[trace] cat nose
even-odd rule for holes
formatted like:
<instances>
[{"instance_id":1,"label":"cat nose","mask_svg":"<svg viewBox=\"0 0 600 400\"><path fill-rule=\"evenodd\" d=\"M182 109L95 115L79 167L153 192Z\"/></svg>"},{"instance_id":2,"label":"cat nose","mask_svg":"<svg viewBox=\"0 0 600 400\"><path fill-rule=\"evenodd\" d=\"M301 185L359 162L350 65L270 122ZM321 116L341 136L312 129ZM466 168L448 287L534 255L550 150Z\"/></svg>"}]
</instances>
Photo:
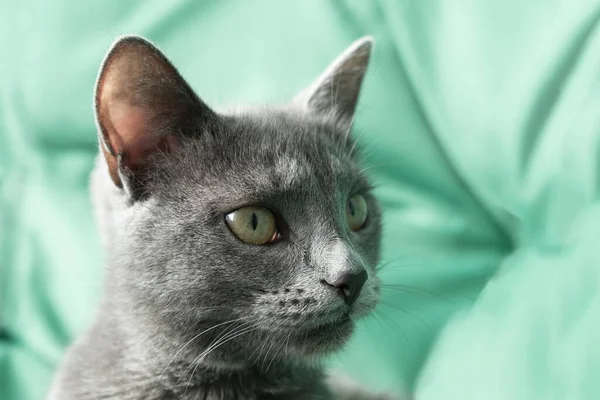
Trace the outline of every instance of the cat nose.
<instances>
[{"instance_id":1,"label":"cat nose","mask_svg":"<svg viewBox=\"0 0 600 400\"><path fill-rule=\"evenodd\" d=\"M322 279L321 283L335 289L341 296L344 301L348 306L352 305L359 296L362 288L368 277L367 271L363 269L359 272L344 272L331 279Z\"/></svg>"}]
</instances>

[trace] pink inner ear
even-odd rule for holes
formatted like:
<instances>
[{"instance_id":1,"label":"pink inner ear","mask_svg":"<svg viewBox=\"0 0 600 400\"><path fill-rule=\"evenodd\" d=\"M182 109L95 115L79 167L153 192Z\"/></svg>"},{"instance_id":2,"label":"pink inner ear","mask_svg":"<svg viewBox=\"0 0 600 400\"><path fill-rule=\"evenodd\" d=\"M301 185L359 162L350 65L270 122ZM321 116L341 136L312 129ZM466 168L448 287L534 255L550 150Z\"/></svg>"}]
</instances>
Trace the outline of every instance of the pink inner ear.
<instances>
[{"instance_id":1,"label":"pink inner ear","mask_svg":"<svg viewBox=\"0 0 600 400\"><path fill-rule=\"evenodd\" d=\"M109 132L109 136L118 135L118 142L121 147L113 149L118 153L123 152L131 169L135 170L137 166L141 165L146 157L153 152L159 149L161 140L157 137L149 132L152 119L152 112L141 107L128 104L126 100L117 100L108 104L108 117L111 122L114 132ZM114 143L112 136L111 143Z\"/></svg>"},{"instance_id":2,"label":"pink inner ear","mask_svg":"<svg viewBox=\"0 0 600 400\"><path fill-rule=\"evenodd\" d=\"M107 139L114 155L104 152L112 179L117 186L122 187L122 183L118 171L119 167L117 157L121 153L123 166L133 172L142 168L148 156L158 151L169 152L174 148L176 139L170 136L166 137L160 137L151 132L154 115L153 110L131 104L128 99L113 92L109 88L102 92L101 103L104 107L101 109L100 118Z\"/></svg>"},{"instance_id":3,"label":"pink inner ear","mask_svg":"<svg viewBox=\"0 0 600 400\"><path fill-rule=\"evenodd\" d=\"M146 169L149 156L158 152L169 152L178 145L178 137L166 127L171 122L177 122L188 113L191 108L198 105L193 93L174 68L158 49L142 39L130 37L123 39L113 46L101 70L96 90L96 106L97 118L104 144L103 150L112 180L119 187L123 186L119 172L120 167L132 174Z\"/></svg>"}]
</instances>

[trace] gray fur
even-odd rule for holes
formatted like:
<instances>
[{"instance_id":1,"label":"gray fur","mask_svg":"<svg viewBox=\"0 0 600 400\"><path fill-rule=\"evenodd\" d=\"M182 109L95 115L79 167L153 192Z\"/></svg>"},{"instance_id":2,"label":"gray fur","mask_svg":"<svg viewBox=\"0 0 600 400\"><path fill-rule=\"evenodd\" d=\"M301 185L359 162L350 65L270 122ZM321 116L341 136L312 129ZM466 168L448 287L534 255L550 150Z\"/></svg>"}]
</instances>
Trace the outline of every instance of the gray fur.
<instances>
[{"instance_id":1,"label":"gray fur","mask_svg":"<svg viewBox=\"0 0 600 400\"><path fill-rule=\"evenodd\" d=\"M380 211L366 178L360 171L355 143L348 135L358 93L368 58L370 39L364 39L353 46L358 52L347 51L323 77L287 106L216 114L186 91L188 87L170 65L160 64L169 74L158 92L134 76L126 85L136 92L136 105L153 108L170 102L170 98L152 102L145 95L161 96L171 90L186 98L169 109L168 121L152 119L153 138L176 137L177 147L175 151L155 152L133 163L108 140L101 112L98 121L105 156L100 155L92 177L92 192L102 239L107 250L108 264L104 296L93 326L69 349L52 388L50 399L333 399L318 364L322 357L341 348L353 332L354 320L369 313L378 302L380 283L375 274L380 244ZM283 227L283 240L272 245L252 246L235 239L224 223L224 215L242 205L260 204L277 212ZM351 308L320 281L338 273L366 269L369 277L359 297ZM351 233L345 222L345 203L350 195L362 193L370 206L365 229ZM119 156L120 188L110 176L105 157ZM116 44L131 40L158 53L148 42L129 36ZM339 92L323 88L338 78ZM352 65L353 71L339 71L346 65ZM361 58L356 62L344 62L355 56ZM180 110L191 110L198 114L190 115ZM137 89L143 83L148 93Z\"/></svg>"}]
</instances>

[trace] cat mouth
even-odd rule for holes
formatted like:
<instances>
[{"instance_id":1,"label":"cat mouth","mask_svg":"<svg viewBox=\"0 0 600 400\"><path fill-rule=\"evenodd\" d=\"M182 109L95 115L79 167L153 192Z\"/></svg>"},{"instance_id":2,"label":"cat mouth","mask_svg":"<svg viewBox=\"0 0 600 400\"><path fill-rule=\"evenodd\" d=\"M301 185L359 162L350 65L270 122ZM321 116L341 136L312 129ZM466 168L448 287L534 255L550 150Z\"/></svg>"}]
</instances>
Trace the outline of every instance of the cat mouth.
<instances>
[{"instance_id":1,"label":"cat mouth","mask_svg":"<svg viewBox=\"0 0 600 400\"><path fill-rule=\"evenodd\" d=\"M294 336L298 339L314 345L325 344L329 344L332 342L338 342L341 340L345 341L353 332L354 324L349 315L344 315L343 317L335 321L320 324L297 329Z\"/></svg>"}]
</instances>

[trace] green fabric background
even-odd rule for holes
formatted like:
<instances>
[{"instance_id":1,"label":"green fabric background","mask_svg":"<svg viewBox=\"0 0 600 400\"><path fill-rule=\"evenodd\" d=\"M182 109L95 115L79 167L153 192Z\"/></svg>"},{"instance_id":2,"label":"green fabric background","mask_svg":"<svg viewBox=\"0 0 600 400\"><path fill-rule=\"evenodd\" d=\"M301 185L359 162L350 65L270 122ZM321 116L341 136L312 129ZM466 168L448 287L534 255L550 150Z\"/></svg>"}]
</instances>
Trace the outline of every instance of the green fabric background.
<instances>
[{"instance_id":1,"label":"green fabric background","mask_svg":"<svg viewBox=\"0 0 600 400\"><path fill-rule=\"evenodd\" d=\"M376 47L360 101L355 131L367 151L370 170L385 211L382 277L387 284L378 313L363 323L346 352L332 359L366 385L381 389L417 391L422 399L600 399L600 352L599 239L600 62L599 1L480 1L476 0L334 1L227 0L217 1L104 1L32 0L0 4L0 400L42 399L65 346L91 321L102 283L102 257L88 195L88 177L97 148L91 97L97 70L109 45L121 34L138 33L156 42L209 105L283 102L315 78L328 63L353 40L368 33L376 38ZM448 318L459 311L457 318L442 332ZM430 349L439 333L444 332L432 354Z\"/></svg>"}]
</instances>

